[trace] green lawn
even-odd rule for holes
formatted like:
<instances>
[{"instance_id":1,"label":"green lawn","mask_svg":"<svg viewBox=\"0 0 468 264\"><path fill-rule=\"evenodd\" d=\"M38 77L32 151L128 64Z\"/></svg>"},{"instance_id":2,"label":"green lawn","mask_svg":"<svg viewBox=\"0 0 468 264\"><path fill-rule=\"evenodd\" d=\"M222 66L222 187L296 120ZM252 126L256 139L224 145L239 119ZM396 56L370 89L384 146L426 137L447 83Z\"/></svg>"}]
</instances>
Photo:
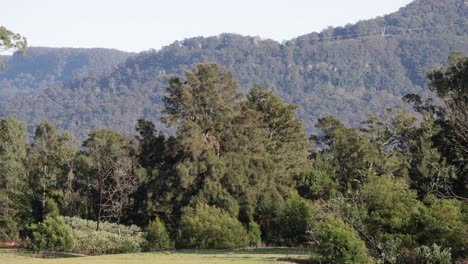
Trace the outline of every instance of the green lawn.
<instances>
[{"instance_id":1,"label":"green lawn","mask_svg":"<svg viewBox=\"0 0 468 264\"><path fill-rule=\"evenodd\" d=\"M0 263L17 264L43 264L41 263L62 264L164 264L168 263L179 264L187 264L218 263L220 264L227 263L304 263L310 256L306 250L285 248L270 248L268 249L236 250L203 250L197 251L193 250L175 251L156 253L120 254L113 255L93 256L70 258L50 259L39 258L35 257L31 254L21 250L0 249Z\"/></svg>"}]
</instances>

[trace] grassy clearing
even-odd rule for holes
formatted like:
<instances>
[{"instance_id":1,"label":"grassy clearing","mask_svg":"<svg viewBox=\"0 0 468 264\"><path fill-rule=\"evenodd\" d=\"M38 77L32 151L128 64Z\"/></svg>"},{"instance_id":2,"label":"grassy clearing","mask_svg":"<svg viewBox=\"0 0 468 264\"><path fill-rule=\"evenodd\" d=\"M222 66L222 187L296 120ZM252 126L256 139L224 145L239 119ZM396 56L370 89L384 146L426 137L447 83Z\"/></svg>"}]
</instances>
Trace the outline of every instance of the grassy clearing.
<instances>
[{"instance_id":1,"label":"grassy clearing","mask_svg":"<svg viewBox=\"0 0 468 264\"><path fill-rule=\"evenodd\" d=\"M219 264L230 263L254 263L258 264L267 263L304 263L310 256L306 250L286 248L271 248L267 249L237 250L183 250L154 253L123 254L72 258L48 259L40 258L36 258L31 254L21 250L0 249L0 263L19 264L60 264L130 264L164 264L168 263L175 264L190 264L215 263Z\"/></svg>"}]
</instances>

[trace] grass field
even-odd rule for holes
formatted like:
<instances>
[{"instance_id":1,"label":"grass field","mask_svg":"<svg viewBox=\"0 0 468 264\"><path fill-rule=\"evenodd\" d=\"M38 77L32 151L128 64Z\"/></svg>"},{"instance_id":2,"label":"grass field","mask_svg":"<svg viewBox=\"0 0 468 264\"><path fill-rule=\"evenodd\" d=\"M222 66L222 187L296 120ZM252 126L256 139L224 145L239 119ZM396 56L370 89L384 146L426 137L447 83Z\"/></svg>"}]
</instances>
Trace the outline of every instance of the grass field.
<instances>
[{"instance_id":1,"label":"grass field","mask_svg":"<svg viewBox=\"0 0 468 264\"><path fill-rule=\"evenodd\" d=\"M107 264L163 264L167 263L176 264L200 264L205 263L209 264L214 263L220 264L229 263L255 263L259 264L268 263L305 263L310 256L307 251L299 249L283 248L270 248L266 249L238 250L201 250L171 251L156 253L118 254L114 255L94 256L49 259L34 257L34 255L22 250L4 249L0 249L0 263L17 264Z\"/></svg>"}]
</instances>

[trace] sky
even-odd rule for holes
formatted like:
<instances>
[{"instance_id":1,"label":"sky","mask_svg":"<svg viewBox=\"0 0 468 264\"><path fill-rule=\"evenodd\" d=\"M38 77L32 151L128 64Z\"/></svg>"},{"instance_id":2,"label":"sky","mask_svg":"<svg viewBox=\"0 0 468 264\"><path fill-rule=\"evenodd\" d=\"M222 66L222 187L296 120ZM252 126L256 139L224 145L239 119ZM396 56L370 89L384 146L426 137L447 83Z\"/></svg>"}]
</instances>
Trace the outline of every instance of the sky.
<instances>
[{"instance_id":1,"label":"sky","mask_svg":"<svg viewBox=\"0 0 468 264\"><path fill-rule=\"evenodd\" d=\"M199 36L212 36L224 33L234 33L283 41L308 33L321 31L329 26L340 26L366 19L373 18L394 12L413 0L245 0L226 1L218 0L68 0L12 0L2 2L2 14L0 25L26 37L30 46L100 48L112 48L127 51L138 52L150 49L159 49L177 40Z\"/></svg>"}]
</instances>

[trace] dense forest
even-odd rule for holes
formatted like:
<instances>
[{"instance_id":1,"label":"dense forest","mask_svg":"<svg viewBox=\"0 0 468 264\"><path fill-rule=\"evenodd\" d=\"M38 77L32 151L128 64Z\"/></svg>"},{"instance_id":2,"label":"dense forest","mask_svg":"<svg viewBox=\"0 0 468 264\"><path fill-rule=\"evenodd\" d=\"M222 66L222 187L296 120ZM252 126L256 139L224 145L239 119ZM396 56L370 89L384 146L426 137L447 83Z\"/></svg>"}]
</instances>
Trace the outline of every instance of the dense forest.
<instances>
[{"instance_id":1,"label":"dense forest","mask_svg":"<svg viewBox=\"0 0 468 264\"><path fill-rule=\"evenodd\" d=\"M43 120L51 120L58 128L68 130L83 140L90 131L102 128L112 128L128 135L132 133L134 124L141 117L152 121L158 129L166 133L171 132L160 120L166 85L172 75L182 77L185 70L189 70L199 63L218 63L232 72L238 82L241 91L246 95L250 88L260 85L271 91L287 102L299 105L297 115L308 133L316 133L315 123L318 118L331 114L341 119L345 124L356 126L371 112L382 118L385 114L385 108L392 108L403 103L401 97L408 93L419 94L424 97L431 96L422 71L448 64L447 57L453 51L468 53L467 5L464 0L418 0L390 15L302 36L283 43L259 38L228 34L205 38L201 37L178 41L159 50L150 50L129 58L111 71L93 74L95 68L86 66L91 73L82 74L83 70L79 65L89 65L59 49L45 52L43 57L23 59L17 54L10 61L11 72L21 63L32 65L24 68L25 73L8 73L9 77L3 77L0 86L3 98L12 94L24 95L37 86L41 87L40 92L31 96L20 96L0 103L0 116L13 116L25 122L32 134L34 126ZM96 51L95 57L112 57L102 66L111 65L129 55L115 52L109 55ZM45 62L39 58L56 63L44 69L56 80L49 83L48 74L35 75L34 71ZM20 78L23 74L35 76L30 78ZM101 65L101 58L95 63L91 65Z\"/></svg>"},{"instance_id":2,"label":"dense forest","mask_svg":"<svg viewBox=\"0 0 468 264\"><path fill-rule=\"evenodd\" d=\"M259 245L308 246L318 253L322 262L335 263L447 263L468 258L468 207L467 156L468 58L459 53L452 53L447 68L432 71L427 74L430 89L439 96L439 104L411 93L404 97L414 108L418 117L398 108L388 110L385 119L372 115L358 127L349 127L334 116L321 117L317 123L318 133L308 139L301 123L295 116L296 105L286 103L272 92L260 86L251 89L246 96L239 91L233 73L215 64L199 64L182 77L172 76L168 82L161 121L175 130L175 135L167 136L160 133L153 122L141 118L136 124L136 134L130 138L110 129L93 130L78 149L71 133L59 132L51 122L42 122L35 129L33 141L29 144L25 124L11 117L0 119L0 188L0 237L5 239L30 238L26 246L32 250L69 251L90 254L149 251L176 248L235 248Z\"/></svg>"},{"instance_id":3,"label":"dense forest","mask_svg":"<svg viewBox=\"0 0 468 264\"><path fill-rule=\"evenodd\" d=\"M394 14L302 36L284 43L230 34L179 41L161 49L134 54L111 50L28 48L26 39L0 26L0 50L18 49L14 56L0 56L0 175L0 240L17 241L31 251L69 252L94 255L178 249L232 249L272 246L309 248L312 263L464 263L468 260L468 37L466 0L416 0Z\"/></svg>"},{"instance_id":4,"label":"dense forest","mask_svg":"<svg viewBox=\"0 0 468 264\"><path fill-rule=\"evenodd\" d=\"M0 74L0 102L9 99L22 96L27 96L36 95L48 88L55 87L60 87L74 79L101 74L110 70L114 67L123 62L133 54L121 51L106 49L88 49L54 48L29 47L26 53L17 52L10 56L1 56L4 66Z\"/></svg>"}]
</instances>

